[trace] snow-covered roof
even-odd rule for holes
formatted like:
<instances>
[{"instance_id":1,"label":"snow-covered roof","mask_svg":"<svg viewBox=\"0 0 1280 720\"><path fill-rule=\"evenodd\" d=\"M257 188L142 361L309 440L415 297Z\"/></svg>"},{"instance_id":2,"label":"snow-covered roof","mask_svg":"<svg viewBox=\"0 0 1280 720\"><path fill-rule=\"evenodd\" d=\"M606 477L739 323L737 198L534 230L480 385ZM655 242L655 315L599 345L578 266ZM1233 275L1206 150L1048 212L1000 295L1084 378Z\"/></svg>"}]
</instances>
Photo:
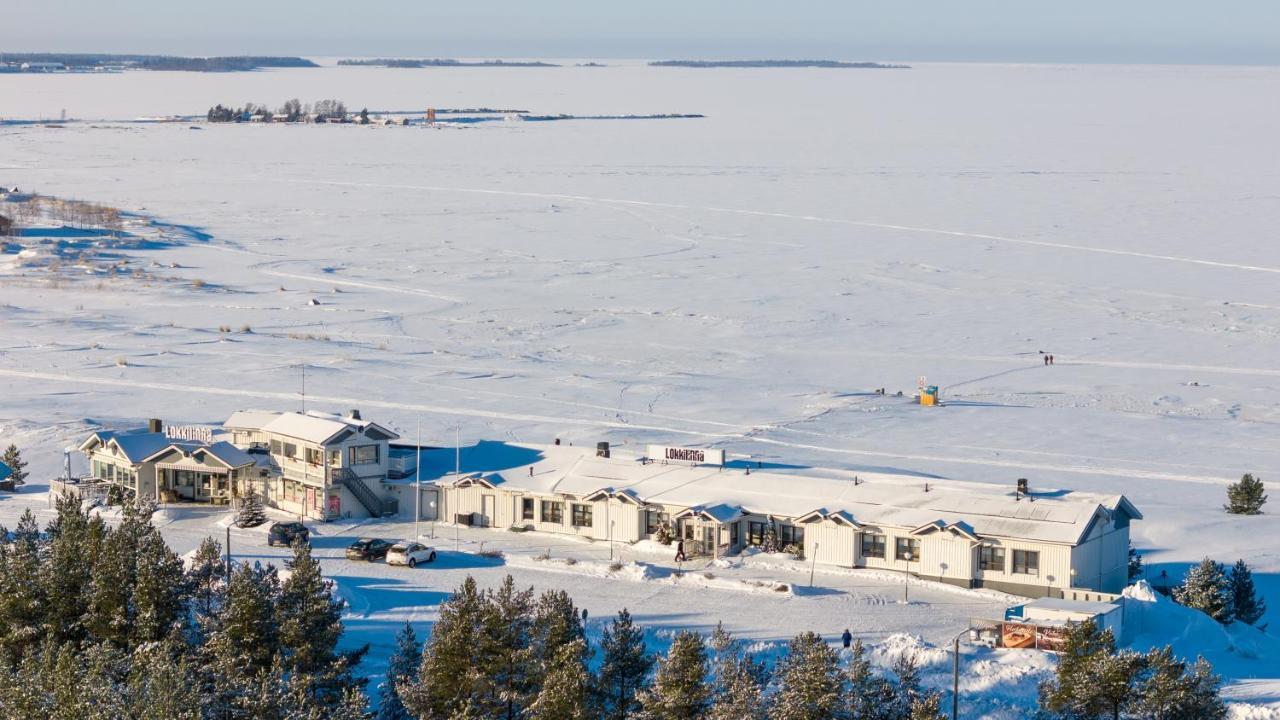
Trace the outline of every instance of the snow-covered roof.
<instances>
[{"instance_id":1,"label":"snow-covered roof","mask_svg":"<svg viewBox=\"0 0 1280 720\"><path fill-rule=\"evenodd\" d=\"M182 440L174 440L145 458L146 462L155 460L172 450L178 450L188 455L204 452L212 456L230 468L237 468L255 464L257 459L228 442L220 441L207 445L199 442Z\"/></svg>"},{"instance_id":2,"label":"snow-covered roof","mask_svg":"<svg viewBox=\"0 0 1280 720\"><path fill-rule=\"evenodd\" d=\"M1065 544L1078 543L1098 513L1122 507L1135 518L1142 517L1127 500L1073 492L1055 493L1053 497L1017 494L1011 481L1008 486L930 479L883 473L858 473L857 478L814 476L646 461L616 453L611 458L596 457L593 447L552 446L484 441L461 451L462 474L482 474L486 483L534 494L586 497L603 490L612 493L625 492L644 503L702 509L723 506L751 513L788 518L826 518L838 512L842 520L858 526L888 526L917 530L938 529L969 537L1018 538ZM455 462L454 449L426 450L422 453L423 480L451 477Z\"/></svg>"},{"instance_id":3,"label":"snow-covered roof","mask_svg":"<svg viewBox=\"0 0 1280 720\"><path fill-rule=\"evenodd\" d=\"M1102 615L1120 609L1120 606L1113 603L1089 601L1081 601L1050 597L1044 597L1030 601L1024 605L1024 610L1037 610L1072 613L1090 616Z\"/></svg>"},{"instance_id":4,"label":"snow-covered roof","mask_svg":"<svg viewBox=\"0 0 1280 720\"><path fill-rule=\"evenodd\" d=\"M90 450L96 444L116 447L127 460L134 464L139 463L175 441L162 433L152 432L145 429L133 429L135 430L115 431L104 430L93 433L80 446L81 450Z\"/></svg>"},{"instance_id":5,"label":"snow-covered roof","mask_svg":"<svg viewBox=\"0 0 1280 720\"><path fill-rule=\"evenodd\" d=\"M247 410L234 412L223 425L227 429L253 430L281 435L317 444L324 444L347 430L364 433L372 429L390 439L397 439L399 435L371 421L316 411L309 411L305 413Z\"/></svg>"}]
</instances>

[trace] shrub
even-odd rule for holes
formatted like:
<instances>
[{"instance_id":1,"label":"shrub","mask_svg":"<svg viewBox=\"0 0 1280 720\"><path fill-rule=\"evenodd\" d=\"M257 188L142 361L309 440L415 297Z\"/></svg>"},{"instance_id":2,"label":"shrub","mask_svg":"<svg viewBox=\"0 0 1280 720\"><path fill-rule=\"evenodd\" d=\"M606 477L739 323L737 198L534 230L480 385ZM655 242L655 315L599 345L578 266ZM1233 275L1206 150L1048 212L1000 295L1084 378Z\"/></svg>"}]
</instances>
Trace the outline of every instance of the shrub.
<instances>
[{"instance_id":1,"label":"shrub","mask_svg":"<svg viewBox=\"0 0 1280 720\"><path fill-rule=\"evenodd\" d=\"M1242 476L1241 480L1228 486L1227 491L1228 502L1223 508L1230 514L1254 515L1261 514L1261 510L1267 500L1267 496L1264 491L1264 485L1261 479L1256 478L1251 474L1247 473Z\"/></svg>"},{"instance_id":2,"label":"shrub","mask_svg":"<svg viewBox=\"0 0 1280 720\"><path fill-rule=\"evenodd\" d=\"M623 568L623 563L619 560L615 560L610 563L608 567L609 571L615 573L619 571Z\"/></svg>"}]
</instances>

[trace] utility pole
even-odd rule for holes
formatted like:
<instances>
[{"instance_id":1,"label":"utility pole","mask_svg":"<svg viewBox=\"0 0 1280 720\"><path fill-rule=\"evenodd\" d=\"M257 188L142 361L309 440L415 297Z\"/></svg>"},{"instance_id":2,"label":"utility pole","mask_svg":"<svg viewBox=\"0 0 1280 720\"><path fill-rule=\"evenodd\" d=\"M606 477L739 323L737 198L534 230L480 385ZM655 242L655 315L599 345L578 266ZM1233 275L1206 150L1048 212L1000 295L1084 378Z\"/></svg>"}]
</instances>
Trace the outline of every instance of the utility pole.
<instances>
[{"instance_id":1,"label":"utility pole","mask_svg":"<svg viewBox=\"0 0 1280 720\"><path fill-rule=\"evenodd\" d=\"M420 537L419 529L421 496L420 482L421 478L420 464L421 446L421 422L419 417L417 421L417 437L415 445L415 507L414 530L414 537L415 543Z\"/></svg>"},{"instance_id":2,"label":"utility pole","mask_svg":"<svg viewBox=\"0 0 1280 720\"><path fill-rule=\"evenodd\" d=\"M304 414L306 411L306 364L305 362L301 364L301 409Z\"/></svg>"},{"instance_id":3,"label":"utility pole","mask_svg":"<svg viewBox=\"0 0 1280 720\"><path fill-rule=\"evenodd\" d=\"M814 575L816 568L816 561L819 547L819 543L815 542L811 567L809 587L812 588L814 584Z\"/></svg>"}]
</instances>

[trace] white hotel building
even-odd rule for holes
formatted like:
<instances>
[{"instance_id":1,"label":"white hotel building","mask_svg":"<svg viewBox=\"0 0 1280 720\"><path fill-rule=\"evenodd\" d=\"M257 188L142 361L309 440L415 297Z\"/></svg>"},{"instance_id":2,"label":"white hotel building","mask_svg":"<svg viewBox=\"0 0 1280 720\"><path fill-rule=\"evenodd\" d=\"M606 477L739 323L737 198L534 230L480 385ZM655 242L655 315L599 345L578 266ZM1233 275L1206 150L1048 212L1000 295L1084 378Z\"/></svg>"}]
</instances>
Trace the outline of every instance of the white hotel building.
<instances>
[{"instance_id":1,"label":"white hotel building","mask_svg":"<svg viewBox=\"0 0 1280 720\"><path fill-rule=\"evenodd\" d=\"M804 556L822 565L896 570L965 587L986 587L1026 596L1062 596L1072 589L1115 593L1126 585L1130 522L1143 516L1125 497L1070 493L1020 492L1016 484L1000 485L935 480L903 475L833 472L825 477L774 473L744 466L724 467L717 451L704 451L711 464L620 455L603 448L485 442L462 450L460 474L456 474L454 449L422 452L423 478L437 487L440 520L504 529L514 526L616 542L632 542L653 537L662 523L674 528L689 554L724 555L762 544L771 527L781 546L803 547ZM650 448L646 454L661 458L672 454L664 448ZM675 457L690 457L685 449L676 449Z\"/></svg>"}]
</instances>

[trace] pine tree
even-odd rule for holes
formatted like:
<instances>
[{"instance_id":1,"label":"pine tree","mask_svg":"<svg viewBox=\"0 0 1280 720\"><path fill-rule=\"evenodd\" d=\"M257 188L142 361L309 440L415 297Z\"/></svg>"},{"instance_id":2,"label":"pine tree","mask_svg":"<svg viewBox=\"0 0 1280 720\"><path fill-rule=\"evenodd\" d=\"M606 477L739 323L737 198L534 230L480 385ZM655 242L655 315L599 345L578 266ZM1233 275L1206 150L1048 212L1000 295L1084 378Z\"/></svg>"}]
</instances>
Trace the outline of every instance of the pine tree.
<instances>
[{"instance_id":1,"label":"pine tree","mask_svg":"<svg viewBox=\"0 0 1280 720\"><path fill-rule=\"evenodd\" d=\"M914 701L911 706L909 720L947 720L947 716L941 712L941 695L938 693L930 693Z\"/></svg>"},{"instance_id":2,"label":"pine tree","mask_svg":"<svg viewBox=\"0 0 1280 720\"><path fill-rule=\"evenodd\" d=\"M273 576L248 565L243 565L235 570L228 584L225 601L207 642L212 662L209 668L216 684L217 706L227 708L238 707L256 695L262 696L264 681L276 662L279 643L274 606L277 594Z\"/></svg>"},{"instance_id":3,"label":"pine tree","mask_svg":"<svg viewBox=\"0 0 1280 720\"><path fill-rule=\"evenodd\" d=\"M565 590L549 590L542 593L534 604L530 640L530 652L532 657L531 682L534 687L539 686L559 654L560 648L580 639L585 641L585 634L580 613ZM581 648L589 655L591 649L584 643Z\"/></svg>"},{"instance_id":4,"label":"pine tree","mask_svg":"<svg viewBox=\"0 0 1280 720\"><path fill-rule=\"evenodd\" d=\"M855 641L852 647L846 671L846 697L844 704L849 720L897 720L895 714L900 705L897 690L890 681L873 673L871 662L867 659L864 645L860 639Z\"/></svg>"},{"instance_id":5,"label":"pine tree","mask_svg":"<svg viewBox=\"0 0 1280 720\"><path fill-rule=\"evenodd\" d=\"M11 469L11 473L10 478L16 486L22 486L29 474L26 470L27 464L22 458L19 450L15 444L10 444L5 450L0 460Z\"/></svg>"},{"instance_id":6,"label":"pine tree","mask_svg":"<svg viewBox=\"0 0 1280 720\"><path fill-rule=\"evenodd\" d=\"M1242 476L1241 480L1228 486L1227 491L1228 500L1224 508L1230 514L1256 515L1261 513L1267 499L1263 482L1247 472Z\"/></svg>"},{"instance_id":7,"label":"pine tree","mask_svg":"<svg viewBox=\"0 0 1280 720\"><path fill-rule=\"evenodd\" d=\"M715 653L713 697L712 706L707 716L708 720L764 720L767 716L767 705L764 695L764 669L749 655L742 653L739 643L718 623L711 637L711 647Z\"/></svg>"},{"instance_id":8,"label":"pine tree","mask_svg":"<svg viewBox=\"0 0 1280 720\"><path fill-rule=\"evenodd\" d=\"M1182 585L1173 590L1174 599L1180 604L1201 610L1222 624L1230 624L1234 618L1233 596L1230 580L1227 576L1223 565L1206 557L1200 564L1189 571Z\"/></svg>"},{"instance_id":9,"label":"pine tree","mask_svg":"<svg viewBox=\"0 0 1280 720\"><path fill-rule=\"evenodd\" d=\"M406 622L404 626L396 635L396 649L390 660L385 682L381 687L381 695L378 711L375 716L375 720L413 720L405 706L398 690L404 686L411 686L416 680L421 659L422 651L411 624Z\"/></svg>"},{"instance_id":10,"label":"pine tree","mask_svg":"<svg viewBox=\"0 0 1280 720\"><path fill-rule=\"evenodd\" d=\"M197 550L187 572L187 581L191 594L191 601L197 624L203 626L211 620L222 605L226 587L226 564L222 555L222 546L211 537L206 537Z\"/></svg>"},{"instance_id":11,"label":"pine tree","mask_svg":"<svg viewBox=\"0 0 1280 720\"><path fill-rule=\"evenodd\" d=\"M521 716L533 720L593 720L599 716L592 702L591 678L584 661L587 654L584 640L580 638L560 647L552 667L535 699L528 708L527 714Z\"/></svg>"},{"instance_id":12,"label":"pine tree","mask_svg":"<svg viewBox=\"0 0 1280 720\"><path fill-rule=\"evenodd\" d=\"M77 641L85 637L86 599L89 595L95 560L99 555L107 530L104 522L98 517L90 518L84 510L78 497L65 493L56 500L57 517L47 528L50 537L47 558L42 564L41 577L42 592L48 603L45 612L45 623L54 641Z\"/></svg>"},{"instance_id":13,"label":"pine tree","mask_svg":"<svg viewBox=\"0 0 1280 720\"><path fill-rule=\"evenodd\" d=\"M311 555L310 546L305 543L294 543L293 558L285 562L291 573L281 586L276 607L281 657L293 691L306 698L311 706L325 710L337 707L342 703L344 690L352 684L353 678L350 671L367 651L367 646L341 655L335 650L342 633L341 615L346 603L333 594L331 583L321 575L319 564Z\"/></svg>"},{"instance_id":14,"label":"pine tree","mask_svg":"<svg viewBox=\"0 0 1280 720\"><path fill-rule=\"evenodd\" d=\"M702 717L710 703L710 688L707 683L707 663L706 650L701 635L688 631L681 631L676 635L666 656L659 660L653 684L641 694L642 717L648 720L689 720Z\"/></svg>"},{"instance_id":15,"label":"pine tree","mask_svg":"<svg viewBox=\"0 0 1280 720\"><path fill-rule=\"evenodd\" d=\"M1233 567L1230 573L1229 583L1235 619L1250 625L1257 623L1266 613L1266 604L1264 599L1257 595L1251 571L1247 564L1241 558Z\"/></svg>"},{"instance_id":16,"label":"pine tree","mask_svg":"<svg viewBox=\"0 0 1280 720\"><path fill-rule=\"evenodd\" d=\"M838 664L838 655L820 636L812 632L806 632L797 636L790 642L788 654L779 671L780 688L774 700L773 717L779 720L796 720L836 718L841 706L843 683Z\"/></svg>"},{"instance_id":17,"label":"pine tree","mask_svg":"<svg viewBox=\"0 0 1280 720\"><path fill-rule=\"evenodd\" d=\"M1226 717L1226 707L1219 695L1220 680L1202 659L1198 659L1194 669L1189 674L1186 664L1174 657L1171 648L1167 646L1148 653L1145 657L1141 680L1129 703L1127 717L1155 720L1220 720Z\"/></svg>"},{"instance_id":18,"label":"pine tree","mask_svg":"<svg viewBox=\"0 0 1280 720\"><path fill-rule=\"evenodd\" d=\"M1130 653L1116 654L1114 637L1110 630L1100 631L1096 623L1091 620L1069 628L1055 678L1040 685L1040 709L1056 717L1079 718L1112 717L1118 718L1123 707L1132 701L1135 683L1143 664L1141 656Z\"/></svg>"},{"instance_id":19,"label":"pine tree","mask_svg":"<svg viewBox=\"0 0 1280 720\"><path fill-rule=\"evenodd\" d=\"M198 686L190 682L195 670L186 653L187 647L176 633L159 643L152 643L138 648L133 655L129 687L131 711L130 717L140 720L201 720L201 700Z\"/></svg>"},{"instance_id":20,"label":"pine tree","mask_svg":"<svg viewBox=\"0 0 1280 720\"><path fill-rule=\"evenodd\" d=\"M0 652L16 660L38 644L45 615L46 603L41 579L41 553L44 544L40 537L39 528L31 511L27 508L14 532L12 542L0 544ZM4 529L0 527L0 538L5 535Z\"/></svg>"},{"instance_id":21,"label":"pine tree","mask_svg":"<svg viewBox=\"0 0 1280 720\"><path fill-rule=\"evenodd\" d=\"M778 539L777 530L771 522L764 535L761 548L761 552L771 554L779 552Z\"/></svg>"},{"instance_id":22,"label":"pine tree","mask_svg":"<svg viewBox=\"0 0 1280 720\"><path fill-rule=\"evenodd\" d=\"M452 718L466 708L471 698L483 690L483 680L476 668L475 650L483 644L482 625L486 611L486 603L473 578L468 576L448 600L441 604L438 619L422 653L422 662L416 682L402 687L401 695L405 705L418 718Z\"/></svg>"},{"instance_id":23,"label":"pine tree","mask_svg":"<svg viewBox=\"0 0 1280 720\"><path fill-rule=\"evenodd\" d=\"M532 647L533 625L532 617L533 589L517 590L513 578L508 574L497 590L488 592L485 597L487 605L481 636L485 644L483 648L477 648L477 659L493 688L494 695L490 698L477 698L477 709L483 709L495 717L514 720L522 715L524 709L537 693L537 679L541 674L535 666ZM551 663L559 662L558 647Z\"/></svg>"},{"instance_id":24,"label":"pine tree","mask_svg":"<svg viewBox=\"0 0 1280 720\"><path fill-rule=\"evenodd\" d=\"M643 629L634 623L628 610L624 608L612 622L602 632L601 638L602 662L600 669L599 685L606 717L612 720L624 720L638 709L636 694L644 688L646 679L653 664L653 657L646 652Z\"/></svg>"},{"instance_id":25,"label":"pine tree","mask_svg":"<svg viewBox=\"0 0 1280 720\"><path fill-rule=\"evenodd\" d=\"M131 603L134 609L131 636L132 645L157 642L174 630L183 626L185 619L184 610L189 593L183 563L180 557L170 549L157 529L148 522L146 530L138 542L135 561L135 578Z\"/></svg>"},{"instance_id":26,"label":"pine tree","mask_svg":"<svg viewBox=\"0 0 1280 720\"><path fill-rule=\"evenodd\" d=\"M236 517L235 523L238 528L250 528L260 526L268 520L260 497L255 489L250 489L245 497Z\"/></svg>"},{"instance_id":27,"label":"pine tree","mask_svg":"<svg viewBox=\"0 0 1280 720\"><path fill-rule=\"evenodd\" d=\"M1128 550L1127 576L1130 583L1143 575L1144 569L1142 556L1138 554L1135 548L1130 543Z\"/></svg>"}]
</instances>

